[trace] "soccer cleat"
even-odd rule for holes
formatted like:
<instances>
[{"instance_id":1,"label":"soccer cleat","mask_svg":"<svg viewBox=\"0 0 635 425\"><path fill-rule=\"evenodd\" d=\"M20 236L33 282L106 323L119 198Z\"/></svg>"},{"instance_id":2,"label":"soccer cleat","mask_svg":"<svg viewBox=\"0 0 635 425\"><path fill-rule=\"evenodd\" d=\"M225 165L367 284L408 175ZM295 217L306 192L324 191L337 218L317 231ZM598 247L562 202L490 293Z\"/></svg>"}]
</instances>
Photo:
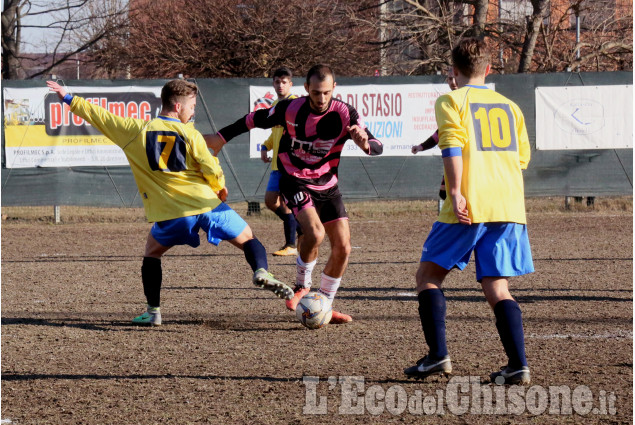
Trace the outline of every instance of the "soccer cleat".
<instances>
[{"instance_id":1,"label":"soccer cleat","mask_svg":"<svg viewBox=\"0 0 635 425\"><path fill-rule=\"evenodd\" d=\"M271 255L278 256L297 256L298 252L296 248L292 246L288 245L285 246Z\"/></svg>"},{"instance_id":2,"label":"soccer cleat","mask_svg":"<svg viewBox=\"0 0 635 425\"><path fill-rule=\"evenodd\" d=\"M449 375L452 371L452 367L450 357L447 355L439 359L434 359L427 355L420 359L415 366L404 369L404 372L408 377L423 378L433 375Z\"/></svg>"},{"instance_id":3,"label":"soccer cleat","mask_svg":"<svg viewBox=\"0 0 635 425\"><path fill-rule=\"evenodd\" d=\"M349 315L332 310L332 315L331 319L329 323L332 324L343 324L348 323L353 321L352 317Z\"/></svg>"},{"instance_id":4,"label":"soccer cleat","mask_svg":"<svg viewBox=\"0 0 635 425\"><path fill-rule=\"evenodd\" d=\"M277 296L284 299L288 300L292 298L294 294L293 289L287 285L282 282L275 279L273 275L263 268L259 268L261 269L256 270L253 277L253 283L257 286L271 291Z\"/></svg>"},{"instance_id":5,"label":"soccer cleat","mask_svg":"<svg viewBox=\"0 0 635 425\"><path fill-rule=\"evenodd\" d=\"M146 312L132 319L132 323L136 325L153 326L160 326L162 322L161 313L159 307L152 307L148 306Z\"/></svg>"},{"instance_id":6,"label":"soccer cleat","mask_svg":"<svg viewBox=\"0 0 635 425\"><path fill-rule=\"evenodd\" d=\"M294 296L290 299L286 300L286 306L289 310L294 311L296 310L298 304L302 298L310 292L310 287L304 287L296 286L294 290Z\"/></svg>"},{"instance_id":7,"label":"soccer cleat","mask_svg":"<svg viewBox=\"0 0 635 425\"><path fill-rule=\"evenodd\" d=\"M508 366L503 366L499 372L493 372L490 376L491 382L500 385L506 384L511 385L528 385L530 382L530 372L528 366L523 366L519 369L514 369Z\"/></svg>"}]
</instances>

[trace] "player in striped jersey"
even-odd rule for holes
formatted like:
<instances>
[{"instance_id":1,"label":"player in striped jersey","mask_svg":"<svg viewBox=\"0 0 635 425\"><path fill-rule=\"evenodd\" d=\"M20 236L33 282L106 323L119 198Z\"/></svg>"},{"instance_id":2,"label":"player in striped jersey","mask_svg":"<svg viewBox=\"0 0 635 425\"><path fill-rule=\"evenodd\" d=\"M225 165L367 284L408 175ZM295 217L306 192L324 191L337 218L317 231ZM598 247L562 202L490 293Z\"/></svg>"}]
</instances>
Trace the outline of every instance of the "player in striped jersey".
<instances>
[{"instance_id":1,"label":"player in striped jersey","mask_svg":"<svg viewBox=\"0 0 635 425\"><path fill-rule=\"evenodd\" d=\"M420 318L429 353L418 361L416 365L403 370L406 375L416 377L451 373L452 368L445 337L445 299L441 287L446 276L454 267L464 270L473 251L475 253L476 277L496 318L496 326L509 362L501 370L490 375L491 381L500 384L529 384L530 376L525 353L522 317L518 303L511 296L508 286L509 277L523 275L534 271L526 224L522 170L527 168L530 157L529 141L522 112L516 104L485 86L485 78L490 69L489 61L490 53L484 41L472 38L461 40L451 53L458 89L440 97L435 104L436 117L439 128L439 147L442 152L448 194L438 218L423 246L421 260L416 276Z\"/></svg>"},{"instance_id":2,"label":"player in striped jersey","mask_svg":"<svg viewBox=\"0 0 635 425\"><path fill-rule=\"evenodd\" d=\"M195 84L184 80L173 80L165 84L161 91L162 109L158 117L150 121L120 117L99 106L90 103L81 97L68 94L65 89L55 82L47 82L48 87L70 106L71 111L88 122L123 150L128 160L141 196L148 221L154 223L148 236L141 270L143 287L147 302L146 312L133 319L134 324L161 326L160 295L162 280L161 256L175 245L189 245L193 247L200 245L199 228L207 233L208 242L218 245L224 239L243 251L247 261L254 272L253 284L270 290L280 297L290 299L293 295L293 289L274 278L267 270L267 257L265 249L242 218L223 202L227 196L224 175L217 158L211 155L201 134L190 125L186 125L194 115L198 89Z\"/></svg>"},{"instance_id":3,"label":"player in striped jersey","mask_svg":"<svg viewBox=\"0 0 635 425\"><path fill-rule=\"evenodd\" d=\"M208 146L218 153L222 146L234 137L255 127L268 128L279 125L286 129L280 141L278 164L281 174L280 189L288 205L294 212L303 232L303 239L297 260L296 293L293 299L287 302L287 308L294 311L301 297L309 292L312 282L312 271L317 261L319 246L327 235L331 245L331 253L321 276L320 290L332 302L346 268L351 248L348 218L338 187L338 169L341 153L347 140L352 139L361 150L368 155L380 155L384 147L363 125L356 110L350 105L332 97L335 84L333 71L326 65L320 64L314 66L308 71L305 86L309 96L279 102L274 109L253 112L221 130L215 135L206 136ZM331 323L346 323L353 320L350 316L334 310Z\"/></svg>"}]
</instances>

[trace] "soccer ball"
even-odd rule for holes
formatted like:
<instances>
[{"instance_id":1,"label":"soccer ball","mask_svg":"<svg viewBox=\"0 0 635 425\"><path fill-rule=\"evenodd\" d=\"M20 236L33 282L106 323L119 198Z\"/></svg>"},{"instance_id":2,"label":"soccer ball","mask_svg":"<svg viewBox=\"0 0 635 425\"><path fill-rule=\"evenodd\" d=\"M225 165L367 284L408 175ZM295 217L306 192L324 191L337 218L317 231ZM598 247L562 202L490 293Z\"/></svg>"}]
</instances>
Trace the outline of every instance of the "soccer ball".
<instances>
[{"instance_id":1,"label":"soccer ball","mask_svg":"<svg viewBox=\"0 0 635 425\"><path fill-rule=\"evenodd\" d=\"M318 292L310 292L301 299L296 308L296 316L301 323L306 327L310 329L317 329L324 326L330 322L332 315L332 310L330 306L330 303L326 296Z\"/></svg>"}]
</instances>

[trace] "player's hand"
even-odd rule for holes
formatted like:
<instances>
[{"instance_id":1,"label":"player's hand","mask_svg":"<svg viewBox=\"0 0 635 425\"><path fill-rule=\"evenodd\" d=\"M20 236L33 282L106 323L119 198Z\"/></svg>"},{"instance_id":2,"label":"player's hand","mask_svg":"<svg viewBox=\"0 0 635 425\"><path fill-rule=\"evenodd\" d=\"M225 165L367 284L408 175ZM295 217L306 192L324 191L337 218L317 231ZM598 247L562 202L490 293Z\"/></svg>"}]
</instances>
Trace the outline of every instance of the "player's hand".
<instances>
[{"instance_id":1,"label":"player's hand","mask_svg":"<svg viewBox=\"0 0 635 425\"><path fill-rule=\"evenodd\" d=\"M219 199L223 202L225 202L227 198L228 195L228 191L226 187L223 187L219 192L218 190L217 195Z\"/></svg>"},{"instance_id":2,"label":"player's hand","mask_svg":"<svg viewBox=\"0 0 635 425\"><path fill-rule=\"evenodd\" d=\"M368 135L361 127L357 125L347 126L346 129L349 133L354 142L363 150L368 153L369 149L368 140Z\"/></svg>"},{"instance_id":3,"label":"player's hand","mask_svg":"<svg viewBox=\"0 0 635 425\"><path fill-rule=\"evenodd\" d=\"M49 89L56 93L60 99L62 101L67 93L65 89L56 82L52 81L47 81L47 85Z\"/></svg>"},{"instance_id":4,"label":"player's hand","mask_svg":"<svg viewBox=\"0 0 635 425\"><path fill-rule=\"evenodd\" d=\"M471 225L471 220L469 217L469 212L468 212L466 199L459 192L459 194L451 196L452 206L453 204L453 210L455 215L459 221L460 225L461 224Z\"/></svg>"},{"instance_id":5,"label":"player's hand","mask_svg":"<svg viewBox=\"0 0 635 425\"><path fill-rule=\"evenodd\" d=\"M260 152L261 156L261 160L265 163L269 163L273 160L267 156L267 150L260 149L262 150Z\"/></svg>"},{"instance_id":6,"label":"player's hand","mask_svg":"<svg viewBox=\"0 0 635 425\"><path fill-rule=\"evenodd\" d=\"M416 145L412 146L411 151L412 154L415 154L421 151L423 151L423 146L422 148L421 144Z\"/></svg>"},{"instance_id":7,"label":"player's hand","mask_svg":"<svg viewBox=\"0 0 635 425\"><path fill-rule=\"evenodd\" d=\"M205 141L208 148L213 150L214 156L218 156L222 148L226 143L220 135L216 134L207 134L203 136Z\"/></svg>"}]
</instances>

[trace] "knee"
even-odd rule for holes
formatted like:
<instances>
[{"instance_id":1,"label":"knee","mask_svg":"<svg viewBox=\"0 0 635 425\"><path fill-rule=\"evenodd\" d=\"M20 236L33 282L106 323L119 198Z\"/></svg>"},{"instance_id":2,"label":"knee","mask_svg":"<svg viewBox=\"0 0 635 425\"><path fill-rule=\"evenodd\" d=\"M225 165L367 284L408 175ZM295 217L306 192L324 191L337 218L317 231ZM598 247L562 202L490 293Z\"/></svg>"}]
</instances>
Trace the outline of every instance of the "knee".
<instances>
[{"instance_id":1,"label":"knee","mask_svg":"<svg viewBox=\"0 0 635 425\"><path fill-rule=\"evenodd\" d=\"M276 211L279 206L278 200L277 197L270 197L266 196L265 199L265 204L267 208L274 212L276 212Z\"/></svg>"},{"instance_id":2,"label":"knee","mask_svg":"<svg viewBox=\"0 0 635 425\"><path fill-rule=\"evenodd\" d=\"M331 246L332 251L332 255L336 256L339 258L346 259L350 256L351 250L351 246L350 241L341 241L341 242L333 244L332 248Z\"/></svg>"},{"instance_id":3,"label":"knee","mask_svg":"<svg viewBox=\"0 0 635 425\"><path fill-rule=\"evenodd\" d=\"M306 230L303 227L303 243L308 243L312 242L317 245L320 245L323 241L325 237L325 231L323 227L319 226L312 226Z\"/></svg>"},{"instance_id":4,"label":"knee","mask_svg":"<svg viewBox=\"0 0 635 425\"><path fill-rule=\"evenodd\" d=\"M443 281L448 272L444 269L441 269L437 266L427 263L420 263L419 269L417 271L415 276L416 284L416 292L419 293L425 290L432 289L441 289Z\"/></svg>"}]
</instances>

